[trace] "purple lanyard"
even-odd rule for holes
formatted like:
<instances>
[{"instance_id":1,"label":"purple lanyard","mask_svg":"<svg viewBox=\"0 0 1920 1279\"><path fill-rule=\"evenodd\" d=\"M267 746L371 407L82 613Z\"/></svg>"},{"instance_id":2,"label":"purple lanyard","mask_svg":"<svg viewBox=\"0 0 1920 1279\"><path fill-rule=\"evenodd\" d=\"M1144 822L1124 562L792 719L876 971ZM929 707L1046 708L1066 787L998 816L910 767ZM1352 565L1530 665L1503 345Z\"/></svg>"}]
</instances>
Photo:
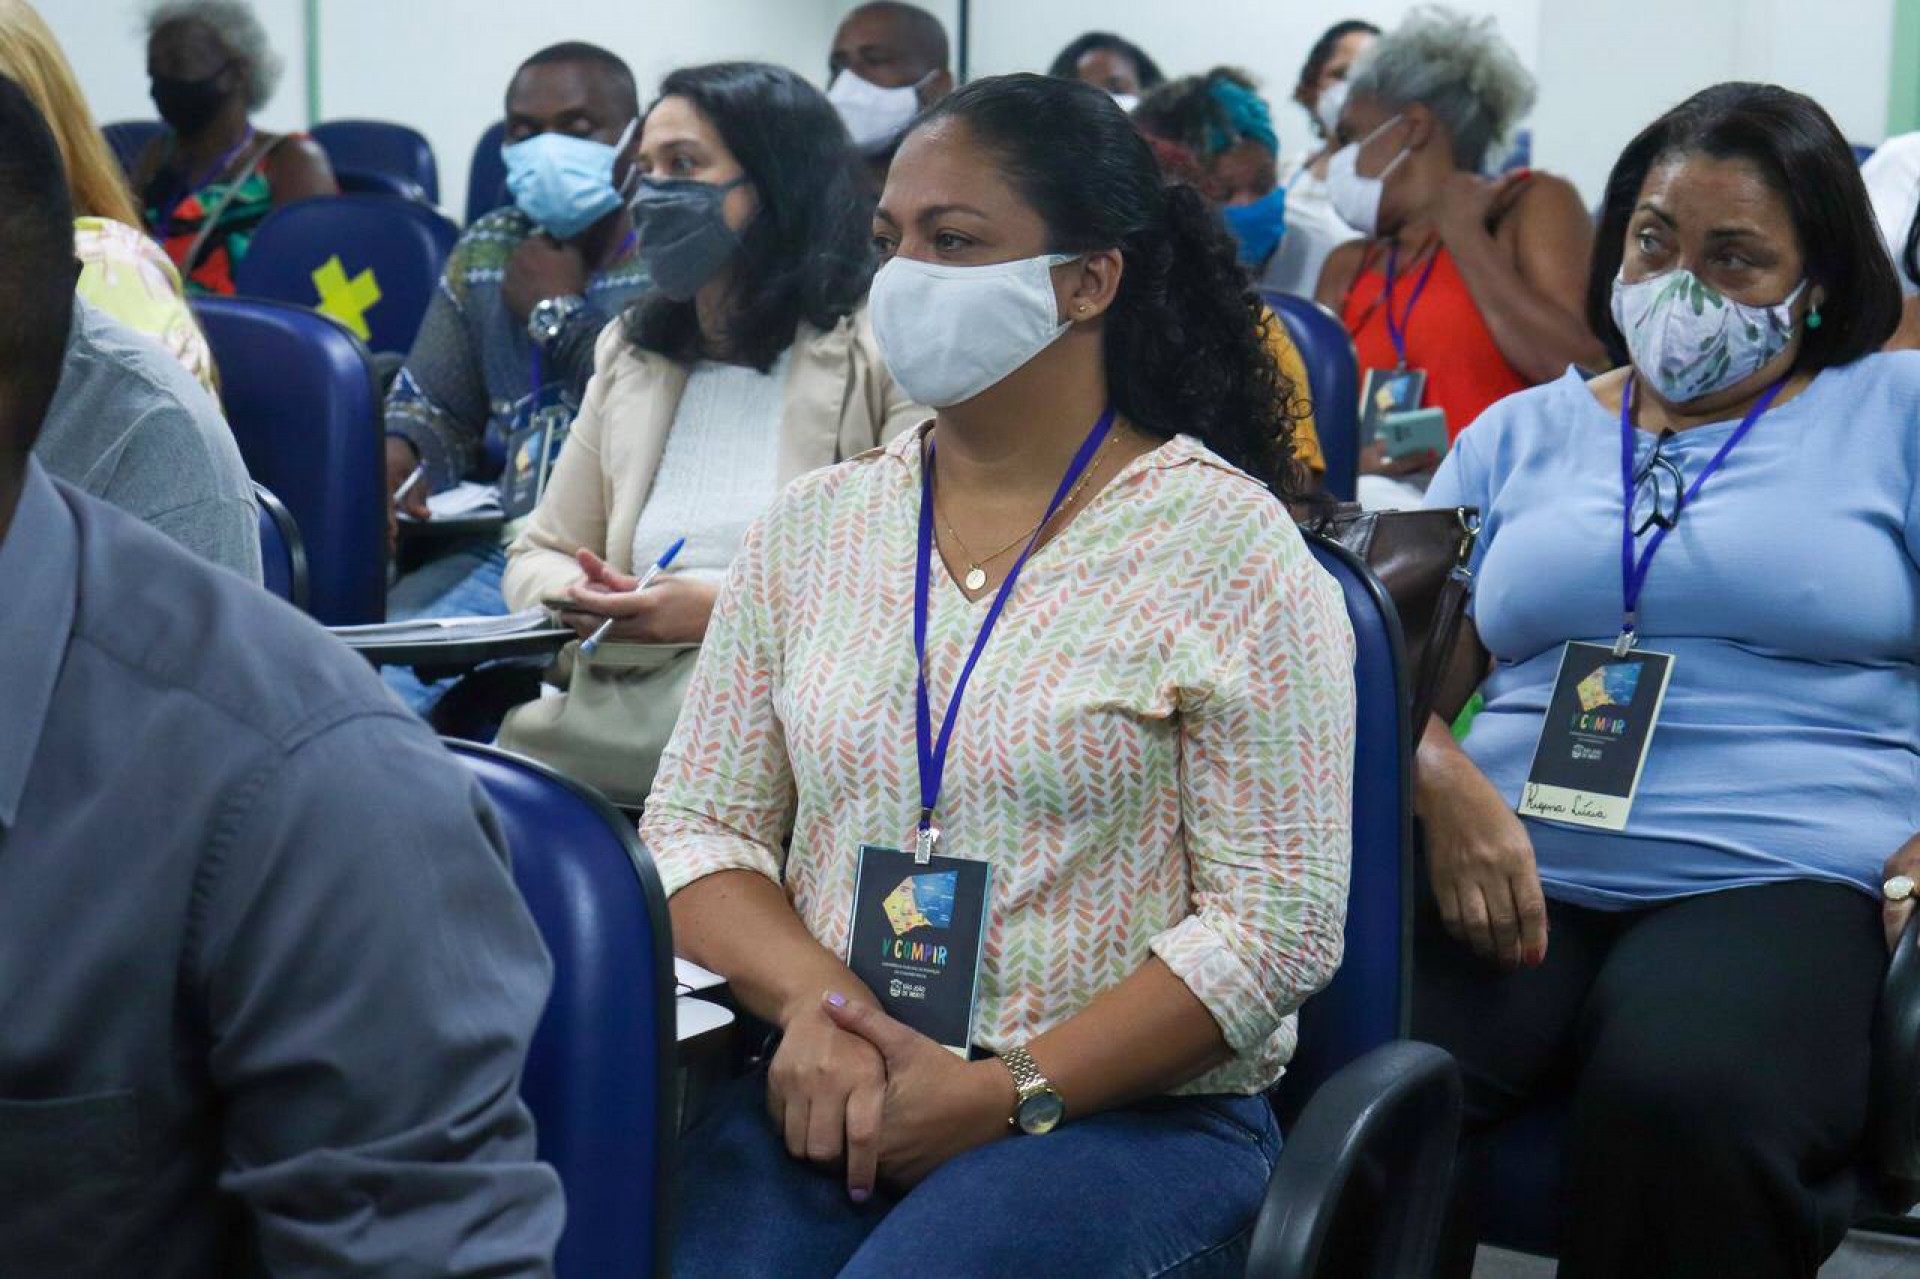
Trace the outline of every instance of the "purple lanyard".
<instances>
[{"instance_id":1,"label":"purple lanyard","mask_svg":"<svg viewBox=\"0 0 1920 1279\"><path fill-rule=\"evenodd\" d=\"M917 667L916 686L916 738L921 807L915 850L916 862L927 863L939 834L932 824L942 786L949 746L967 684L1023 568L1051 520L1090 465L1112 427L1116 412L1109 406L1098 419L1071 462L1043 518L999 588L954 687L935 743L933 739L926 669L926 636L928 621L930 580L934 556L933 495L934 444L929 442L923 473L915 584L914 641Z\"/></svg>"},{"instance_id":2,"label":"purple lanyard","mask_svg":"<svg viewBox=\"0 0 1920 1279\"><path fill-rule=\"evenodd\" d=\"M1653 560L1674 525L1665 523L1656 528L1636 561L1634 511L1634 429L1632 417L1636 376L1630 373L1623 395L1621 417L1622 472L1624 497L1622 559L1624 623L1613 650L1617 657L1625 657L1637 640L1637 607ZM1786 384L1784 378L1767 388L1738 426L1685 491L1676 508L1674 519L1695 502L1708 479L1719 469L1736 445L1749 433Z\"/></svg>"},{"instance_id":3,"label":"purple lanyard","mask_svg":"<svg viewBox=\"0 0 1920 1279\"><path fill-rule=\"evenodd\" d=\"M1424 290L1438 260L1439 248L1435 247L1416 283L1401 315L1396 319L1394 312L1394 292L1397 276L1397 240L1389 243L1389 249L1384 302L1385 321L1390 340L1396 352L1399 367L1405 369L1408 365L1407 331L1414 309Z\"/></svg>"},{"instance_id":4,"label":"purple lanyard","mask_svg":"<svg viewBox=\"0 0 1920 1279\"><path fill-rule=\"evenodd\" d=\"M176 186L165 207L161 210L162 220L161 239L170 237L174 223L173 212L182 199L195 193L209 181L220 174L255 136L255 129L249 124L241 139L237 142L206 168L197 180L190 180L183 186Z\"/></svg>"}]
</instances>

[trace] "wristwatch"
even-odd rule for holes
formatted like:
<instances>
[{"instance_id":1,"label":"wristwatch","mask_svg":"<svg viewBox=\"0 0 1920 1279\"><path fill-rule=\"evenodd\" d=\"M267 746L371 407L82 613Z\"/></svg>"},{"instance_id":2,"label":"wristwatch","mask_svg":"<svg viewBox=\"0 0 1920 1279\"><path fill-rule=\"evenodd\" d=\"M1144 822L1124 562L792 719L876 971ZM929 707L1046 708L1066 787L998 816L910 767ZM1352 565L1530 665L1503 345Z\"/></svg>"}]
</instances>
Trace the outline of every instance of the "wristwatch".
<instances>
[{"instance_id":1,"label":"wristwatch","mask_svg":"<svg viewBox=\"0 0 1920 1279\"><path fill-rule=\"evenodd\" d=\"M586 306L586 299L577 293L543 299L534 305L528 317L527 330L532 341L543 350L559 335L569 317Z\"/></svg>"},{"instance_id":2,"label":"wristwatch","mask_svg":"<svg viewBox=\"0 0 1920 1279\"><path fill-rule=\"evenodd\" d=\"M1052 1131L1063 1120L1065 1111L1063 1098L1042 1073L1026 1048L1021 1047L1008 1052L1001 1059L1011 1074L1018 1098L1013 1115L1009 1116L1009 1125L1029 1135L1038 1136Z\"/></svg>"}]
</instances>

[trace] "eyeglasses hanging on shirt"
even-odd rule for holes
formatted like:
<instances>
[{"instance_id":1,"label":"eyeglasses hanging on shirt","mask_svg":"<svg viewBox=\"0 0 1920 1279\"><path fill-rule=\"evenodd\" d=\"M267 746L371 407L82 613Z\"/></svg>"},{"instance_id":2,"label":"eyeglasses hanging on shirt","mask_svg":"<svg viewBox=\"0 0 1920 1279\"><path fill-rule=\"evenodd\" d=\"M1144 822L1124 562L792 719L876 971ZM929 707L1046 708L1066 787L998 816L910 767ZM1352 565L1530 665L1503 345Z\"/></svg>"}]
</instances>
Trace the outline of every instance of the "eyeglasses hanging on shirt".
<instances>
[{"instance_id":1,"label":"eyeglasses hanging on shirt","mask_svg":"<svg viewBox=\"0 0 1920 1279\"><path fill-rule=\"evenodd\" d=\"M1660 433L1647 457L1637 464L1633 477L1634 537L1642 537L1655 528L1674 529L1685 503L1685 477L1677 463L1663 452L1676 433L1668 428Z\"/></svg>"}]
</instances>

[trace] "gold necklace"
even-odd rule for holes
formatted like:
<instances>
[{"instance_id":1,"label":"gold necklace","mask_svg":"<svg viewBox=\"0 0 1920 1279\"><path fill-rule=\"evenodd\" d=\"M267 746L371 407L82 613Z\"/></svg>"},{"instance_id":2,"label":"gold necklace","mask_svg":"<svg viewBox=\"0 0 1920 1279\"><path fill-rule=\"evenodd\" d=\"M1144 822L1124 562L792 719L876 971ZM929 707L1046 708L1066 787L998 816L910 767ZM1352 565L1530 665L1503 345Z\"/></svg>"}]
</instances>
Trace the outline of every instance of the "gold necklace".
<instances>
[{"instance_id":1,"label":"gold necklace","mask_svg":"<svg viewBox=\"0 0 1920 1279\"><path fill-rule=\"evenodd\" d=\"M1111 430L1099 446L1081 478L1059 506L1032 528L985 557L976 557L939 508L936 485L935 496L935 509L952 540L968 561L968 568L962 579L965 589L972 592L981 590L988 582L985 567L1015 548L1033 540L1050 521L1072 506L1095 472L1100 456L1117 432Z\"/></svg>"}]
</instances>

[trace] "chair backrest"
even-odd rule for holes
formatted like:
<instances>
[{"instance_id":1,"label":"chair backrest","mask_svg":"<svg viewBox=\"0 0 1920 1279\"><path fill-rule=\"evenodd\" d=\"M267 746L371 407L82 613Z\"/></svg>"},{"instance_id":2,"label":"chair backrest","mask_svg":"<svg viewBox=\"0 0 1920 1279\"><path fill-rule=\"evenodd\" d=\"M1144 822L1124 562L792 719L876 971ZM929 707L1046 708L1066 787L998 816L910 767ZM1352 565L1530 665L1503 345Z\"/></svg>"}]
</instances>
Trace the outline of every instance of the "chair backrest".
<instances>
[{"instance_id":1,"label":"chair backrest","mask_svg":"<svg viewBox=\"0 0 1920 1279\"><path fill-rule=\"evenodd\" d=\"M1311 299L1275 290L1262 290L1265 301L1282 320L1305 365L1320 444L1327 466L1325 485L1327 492L1340 501L1355 501L1359 454L1359 408L1360 388L1358 360L1352 339L1337 316Z\"/></svg>"},{"instance_id":2,"label":"chair backrest","mask_svg":"<svg viewBox=\"0 0 1920 1279\"><path fill-rule=\"evenodd\" d=\"M384 174L413 184L431 205L439 202L437 162L427 137L410 127L392 122L350 119L325 122L313 126L308 132L326 153L336 172L349 171Z\"/></svg>"},{"instance_id":3,"label":"chair backrest","mask_svg":"<svg viewBox=\"0 0 1920 1279\"><path fill-rule=\"evenodd\" d=\"M309 613L327 625L379 622L385 617L386 494L378 396L369 352L351 333L328 317L301 307L257 299L204 298L192 304L220 370L223 406L249 472L286 504L304 538L309 566Z\"/></svg>"},{"instance_id":4,"label":"chair backrest","mask_svg":"<svg viewBox=\"0 0 1920 1279\"><path fill-rule=\"evenodd\" d=\"M1494 171L1504 173L1530 167L1532 162L1532 137L1530 128L1521 128L1514 133L1510 149L1497 165Z\"/></svg>"},{"instance_id":5,"label":"chair backrest","mask_svg":"<svg viewBox=\"0 0 1920 1279\"><path fill-rule=\"evenodd\" d=\"M126 175L131 179L142 151L152 139L166 132L167 126L158 120L115 121L102 126L102 133Z\"/></svg>"},{"instance_id":6,"label":"chair backrest","mask_svg":"<svg viewBox=\"0 0 1920 1279\"><path fill-rule=\"evenodd\" d=\"M478 778L498 811L517 883L554 961L554 987L531 1048L520 1091L536 1120L540 1156L557 1170L567 1197L567 1224L559 1246L556 1272L562 1276L667 1274L663 1204L669 1183L674 1130L672 1089L676 1059L672 943L664 890L633 826L598 793L536 762L487 746L449 740L448 746Z\"/></svg>"},{"instance_id":7,"label":"chair backrest","mask_svg":"<svg viewBox=\"0 0 1920 1279\"><path fill-rule=\"evenodd\" d=\"M391 195L353 194L298 201L276 209L260 224L234 274L240 295L273 299L322 310L350 328L376 352L409 352L459 230L426 203Z\"/></svg>"},{"instance_id":8,"label":"chair backrest","mask_svg":"<svg viewBox=\"0 0 1920 1279\"><path fill-rule=\"evenodd\" d=\"M263 586L271 593L304 611L308 608L308 571L305 549L295 520L284 504L265 486L255 482L253 486L259 511L263 574Z\"/></svg>"},{"instance_id":9,"label":"chair backrest","mask_svg":"<svg viewBox=\"0 0 1920 1279\"><path fill-rule=\"evenodd\" d=\"M1352 862L1343 962L1333 981L1301 1008L1299 1044L1274 1100L1284 1122L1297 1115L1314 1091L1343 1066L1380 1045L1405 1036L1409 1028L1412 900L1411 817L1412 766L1405 650L1397 613L1383 586L1358 558L1335 542L1310 533L1305 535L1314 557L1340 584L1355 636L1357 709L1352 828Z\"/></svg>"},{"instance_id":10,"label":"chair backrest","mask_svg":"<svg viewBox=\"0 0 1920 1279\"><path fill-rule=\"evenodd\" d=\"M429 204L423 189L411 180L383 172L345 168L335 168L335 177L342 192L349 194L371 194L392 196Z\"/></svg>"},{"instance_id":11,"label":"chair backrest","mask_svg":"<svg viewBox=\"0 0 1920 1279\"><path fill-rule=\"evenodd\" d=\"M495 122L485 130L476 144L470 163L464 222L469 226L487 213L510 202L510 195L507 188L505 166L501 153L505 130L504 122Z\"/></svg>"}]
</instances>

